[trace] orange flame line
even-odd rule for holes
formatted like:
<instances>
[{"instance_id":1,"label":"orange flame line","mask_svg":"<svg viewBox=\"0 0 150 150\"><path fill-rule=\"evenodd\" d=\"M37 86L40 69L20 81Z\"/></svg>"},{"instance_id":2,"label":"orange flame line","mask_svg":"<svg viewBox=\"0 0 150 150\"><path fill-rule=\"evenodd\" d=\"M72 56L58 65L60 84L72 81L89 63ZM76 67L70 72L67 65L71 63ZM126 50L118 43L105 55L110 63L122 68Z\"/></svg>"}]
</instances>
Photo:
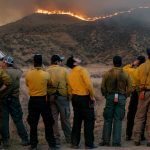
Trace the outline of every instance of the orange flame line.
<instances>
[{"instance_id":1,"label":"orange flame line","mask_svg":"<svg viewBox=\"0 0 150 150\"><path fill-rule=\"evenodd\" d=\"M118 15L126 13L130 13L137 9L149 9L150 7L148 6L141 6L137 8L132 8L128 10L124 11L119 11L105 16L91 17L84 17L80 15L78 15L70 11L56 10L50 11L41 9L37 9L35 12L35 13L44 14L53 15L51 14L63 15L67 15L72 16L81 20L86 21L93 21L109 18L111 18Z\"/></svg>"}]
</instances>

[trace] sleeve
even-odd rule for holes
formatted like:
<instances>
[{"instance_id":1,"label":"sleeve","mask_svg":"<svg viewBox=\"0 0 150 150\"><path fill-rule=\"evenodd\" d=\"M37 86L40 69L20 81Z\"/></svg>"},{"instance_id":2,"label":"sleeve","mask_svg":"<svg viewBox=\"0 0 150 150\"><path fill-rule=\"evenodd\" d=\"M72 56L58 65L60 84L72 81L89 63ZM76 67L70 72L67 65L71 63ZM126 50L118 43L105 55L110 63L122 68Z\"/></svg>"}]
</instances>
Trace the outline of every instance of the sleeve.
<instances>
[{"instance_id":1,"label":"sleeve","mask_svg":"<svg viewBox=\"0 0 150 150\"><path fill-rule=\"evenodd\" d=\"M28 71L25 75L25 83L28 88Z\"/></svg>"},{"instance_id":2,"label":"sleeve","mask_svg":"<svg viewBox=\"0 0 150 150\"><path fill-rule=\"evenodd\" d=\"M135 71L135 80L138 86L140 85L140 67L138 67Z\"/></svg>"},{"instance_id":3,"label":"sleeve","mask_svg":"<svg viewBox=\"0 0 150 150\"><path fill-rule=\"evenodd\" d=\"M18 70L18 76L20 79L23 75L23 71L22 70Z\"/></svg>"},{"instance_id":4,"label":"sleeve","mask_svg":"<svg viewBox=\"0 0 150 150\"><path fill-rule=\"evenodd\" d=\"M101 88L101 92L103 96L106 96L107 92L107 91L106 83L107 79L108 76L106 72L104 75L103 73L102 79Z\"/></svg>"},{"instance_id":5,"label":"sleeve","mask_svg":"<svg viewBox=\"0 0 150 150\"><path fill-rule=\"evenodd\" d=\"M69 74L67 74L67 87L68 93L71 97L72 93L72 89L69 81Z\"/></svg>"},{"instance_id":6,"label":"sleeve","mask_svg":"<svg viewBox=\"0 0 150 150\"><path fill-rule=\"evenodd\" d=\"M69 84L68 73L69 72L65 71L65 77L67 90L67 94L70 95L70 92L69 87L70 89Z\"/></svg>"},{"instance_id":7,"label":"sleeve","mask_svg":"<svg viewBox=\"0 0 150 150\"><path fill-rule=\"evenodd\" d=\"M92 82L90 78L90 76L87 70L85 69L83 69L82 74L83 79L85 83L86 87L88 90L91 98L95 97L94 96L94 91Z\"/></svg>"},{"instance_id":8,"label":"sleeve","mask_svg":"<svg viewBox=\"0 0 150 150\"><path fill-rule=\"evenodd\" d=\"M138 68L136 68L134 72L134 78L137 90L138 89L139 89L140 80L139 79L139 75L138 71L139 73Z\"/></svg>"},{"instance_id":9,"label":"sleeve","mask_svg":"<svg viewBox=\"0 0 150 150\"><path fill-rule=\"evenodd\" d=\"M1 73L1 79L3 84L7 86L11 85L12 81L11 83L11 78L9 76L6 72L2 70Z\"/></svg>"},{"instance_id":10,"label":"sleeve","mask_svg":"<svg viewBox=\"0 0 150 150\"><path fill-rule=\"evenodd\" d=\"M131 64L128 64L124 66L123 69L124 70L129 70L127 69L132 68L132 65Z\"/></svg>"},{"instance_id":11,"label":"sleeve","mask_svg":"<svg viewBox=\"0 0 150 150\"><path fill-rule=\"evenodd\" d=\"M131 79L129 75L127 75L127 79L126 92L126 96L129 97L132 91L132 83Z\"/></svg>"},{"instance_id":12,"label":"sleeve","mask_svg":"<svg viewBox=\"0 0 150 150\"><path fill-rule=\"evenodd\" d=\"M129 64L123 67L124 72L125 72L130 75L131 75L132 71L131 72L132 66L133 65Z\"/></svg>"},{"instance_id":13,"label":"sleeve","mask_svg":"<svg viewBox=\"0 0 150 150\"><path fill-rule=\"evenodd\" d=\"M47 71L46 72L47 84L48 86L52 85L52 81L50 73Z\"/></svg>"}]
</instances>

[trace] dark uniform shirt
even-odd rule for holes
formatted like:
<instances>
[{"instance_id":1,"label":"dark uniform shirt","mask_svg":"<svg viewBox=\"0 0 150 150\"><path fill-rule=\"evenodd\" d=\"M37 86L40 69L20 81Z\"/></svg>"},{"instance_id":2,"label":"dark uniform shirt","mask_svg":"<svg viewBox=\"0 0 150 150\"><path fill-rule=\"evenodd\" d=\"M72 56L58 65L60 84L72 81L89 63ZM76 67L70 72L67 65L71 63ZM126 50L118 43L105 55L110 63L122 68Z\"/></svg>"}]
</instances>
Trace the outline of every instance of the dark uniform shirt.
<instances>
[{"instance_id":1,"label":"dark uniform shirt","mask_svg":"<svg viewBox=\"0 0 150 150\"><path fill-rule=\"evenodd\" d=\"M12 67L8 67L6 70L6 72L10 77L12 81L12 82L11 86L7 89L6 94L6 95L10 95L11 93L11 96L18 97L19 97L20 82L20 79L22 75L22 71L19 69L14 68Z\"/></svg>"},{"instance_id":2,"label":"dark uniform shirt","mask_svg":"<svg viewBox=\"0 0 150 150\"><path fill-rule=\"evenodd\" d=\"M131 84L131 80L129 76L126 72L124 72L122 68L115 67L109 70L109 71L105 73L102 80L101 91L104 96L108 95L112 93L118 93L123 94L127 96L129 96L129 93L130 95L132 85Z\"/></svg>"}]
</instances>

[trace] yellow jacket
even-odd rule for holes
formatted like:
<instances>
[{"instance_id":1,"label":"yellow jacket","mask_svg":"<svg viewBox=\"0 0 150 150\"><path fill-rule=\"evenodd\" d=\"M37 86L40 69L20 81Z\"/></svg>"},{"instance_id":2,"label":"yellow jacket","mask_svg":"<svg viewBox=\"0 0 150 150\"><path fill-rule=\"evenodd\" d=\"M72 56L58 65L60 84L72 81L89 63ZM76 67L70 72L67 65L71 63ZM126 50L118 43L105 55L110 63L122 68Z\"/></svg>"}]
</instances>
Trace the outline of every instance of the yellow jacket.
<instances>
[{"instance_id":1,"label":"yellow jacket","mask_svg":"<svg viewBox=\"0 0 150 150\"><path fill-rule=\"evenodd\" d=\"M68 94L68 76L67 78L68 74L67 69L61 66L57 65L51 65L47 70L47 71L50 75L51 79L51 83L48 87L48 93L49 95L53 94L57 92L61 95L63 96L67 96Z\"/></svg>"},{"instance_id":2,"label":"yellow jacket","mask_svg":"<svg viewBox=\"0 0 150 150\"><path fill-rule=\"evenodd\" d=\"M82 95L90 95L91 98L95 97L94 96L94 92L93 87L90 77L90 76L87 70L84 68L80 66L77 66L73 68L68 77L70 89L69 93L71 94Z\"/></svg>"},{"instance_id":3,"label":"yellow jacket","mask_svg":"<svg viewBox=\"0 0 150 150\"><path fill-rule=\"evenodd\" d=\"M9 86L12 84L11 78L10 77L4 70L0 68L0 88L4 83L4 85Z\"/></svg>"},{"instance_id":4,"label":"yellow jacket","mask_svg":"<svg viewBox=\"0 0 150 150\"><path fill-rule=\"evenodd\" d=\"M135 68L131 66L133 65L129 64L125 66L124 65L123 69L127 74L128 72L129 77L130 76L132 84L133 89L135 89L138 85L136 73L136 68Z\"/></svg>"},{"instance_id":5,"label":"yellow jacket","mask_svg":"<svg viewBox=\"0 0 150 150\"><path fill-rule=\"evenodd\" d=\"M150 91L150 60L149 58L146 62L138 67L136 73L137 79L137 83L138 81L141 90L144 89L149 89Z\"/></svg>"},{"instance_id":6,"label":"yellow jacket","mask_svg":"<svg viewBox=\"0 0 150 150\"><path fill-rule=\"evenodd\" d=\"M50 77L48 73L49 72L44 71L42 68L38 67L36 68L34 68L27 72L27 73L25 77L26 84L28 88L29 94L31 96L43 96L47 95L47 85L48 85L50 81Z\"/></svg>"},{"instance_id":7,"label":"yellow jacket","mask_svg":"<svg viewBox=\"0 0 150 150\"><path fill-rule=\"evenodd\" d=\"M10 77L4 70L0 68L0 87L3 85L5 85L7 88L2 91L0 91L0 96L2 99L5 95L6 96L7 91L10 87L12 85L12 81Z\"/></svg>"}]
</instances>

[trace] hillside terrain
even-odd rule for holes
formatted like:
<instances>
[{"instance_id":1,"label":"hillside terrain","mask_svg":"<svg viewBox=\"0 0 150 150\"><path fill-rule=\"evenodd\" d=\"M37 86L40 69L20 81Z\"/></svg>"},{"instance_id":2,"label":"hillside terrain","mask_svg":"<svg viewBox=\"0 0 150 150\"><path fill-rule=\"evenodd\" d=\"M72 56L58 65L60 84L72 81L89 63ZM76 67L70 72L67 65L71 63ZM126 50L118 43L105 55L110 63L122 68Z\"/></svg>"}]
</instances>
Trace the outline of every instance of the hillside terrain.
<instances>
[{"instance_id":1,"label":"hillside terrain","mask_svg":"<svg viewBox=\"0 0 150 150\"><path fill-rule=\"evenodd\" d=\"M60 54L67 57L73 54L78 55L83 59L83 61L91 75L95 90L97 103L96 108L96 118L94 134L95 136L95 142L97 145L100 141L102 136L103 120L103 109L105 105L105 100L100 91L102 73L109 69L112 65L105 65L102 63L111 64L112 57L116 54L122 55L126 63L128 61L140 54L145 54L145 48L150 47L150 25L149 18L150 10L142 10L142 16L140 11L130 14L124 14L108 19L91 22L86 22L64 15L50 15L34 14L26 17L16 22L0 27L0 48L6 53L10 54L14 57L16 63L23 66L30 65L32 62L32 57L34 53L42 53L44 57L44 64L48 64L52 54ZM28 132L29 132L29 126L27 123L26 118L28 114L28 96L24 78L21 78L20 99L24 115L23 119ZM119 150L149 150L146 146L146 141L142 142L142 145L138 147L134 146L133 141L125 141L126 117L123 121L122 142L122 148L117 148ZM11 145L8 149L12 150L26 150L30 147L22 147L15 127L11 119L10 126L10 141ZM39 148L44 150L48 149L45 139L43 122L40 120L38 128ZM66 144L61 128L59 123L61 134L62 150L69 150L71 146ZM96 149L111 150L116 150L116 148L111 147L99 147ZM82 128L81 145L81 149L84 149L83 130ZM71 106L71 124L73 119L73 112ZM127 112L129 100L127 100L126 111ZM26 72L26 68L22 71Z\"/></svg>"},{"instance_id":2,"label":"hillside terrain","mask_svg":"<svg viewBox=\"0 0 150 150\"><path fill-rule=\"evenodd\" d=\"M63 55L67 57L71 55L79 55L83 60L84 64L93 63L103 63L110 64L112 56L117 54L123 56L125 62L129 61L133 58L140 54L144 54L146 48L150 46L150 21L146 18L148 18L150 13L150 9L145 10L139 10L130 14L122 14L118 16L113 17L102 20L98 20L93 22L85 22L69 16L63 15L56 15L34 14L26 17L16 22L5 25L0 27L0 47L5 53L10 54L14 57L17 64L24 65L30 65L32 62L32 57L34 53L42 53L44 56L44 63L47 65L49 62L52 54L59 54Z\"/></svg>"}]
</instances>

